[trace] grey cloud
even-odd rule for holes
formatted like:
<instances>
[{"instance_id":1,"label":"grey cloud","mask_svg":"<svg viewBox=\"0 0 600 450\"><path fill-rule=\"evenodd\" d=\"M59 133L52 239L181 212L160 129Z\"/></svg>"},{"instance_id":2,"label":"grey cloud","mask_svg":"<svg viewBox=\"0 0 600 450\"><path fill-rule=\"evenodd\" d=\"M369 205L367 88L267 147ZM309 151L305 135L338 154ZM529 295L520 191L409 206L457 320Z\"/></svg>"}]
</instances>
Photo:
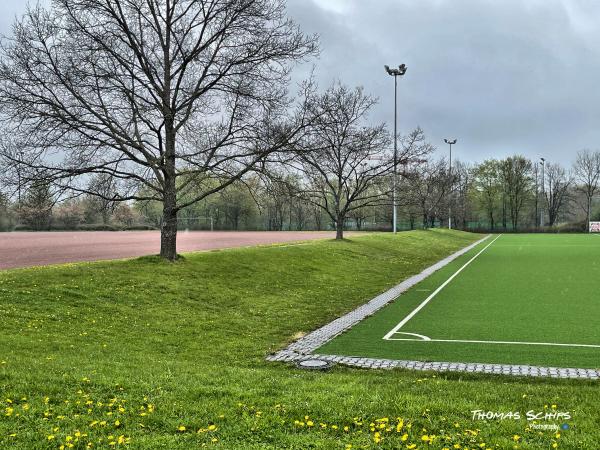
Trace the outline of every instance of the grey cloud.
<instances>
[{"instance_id":1,"label":"grey cloud","mask_svg":"<svg viewBox=\"0 0 600 450\"><path fill-rule=\"evenodd\" d=\"M332 8L323 7L328 0L289 0L289 12L305 30L320 32L322 39L322 54L318 66L318 76L321 81L337 77L350 84L360 84L381 98L374 119L391 121L393 109L392 82L383 71L383 64L407 63L409 71L400 83L400 118L403 131L420 124L435 142L440 143L445 136L455 136L460 140L456 150L463 160L476 160L518 152L534 158L541 156L569 163L574 152L584 147L600 147L599 119L600 91L596 86L600 73L600 51L595 43L600 42L600 4L591 1L449 0L391 0L334 2L346 7Z\"/></svg>"},{"instance_id":2,"label":"grey cloud","mask_svg":"<svg viewBox=\"0 0 600 450\"><path fill-rule=\"evenodd\" d=\"M372 117L374 121L391 121L393 117L393 80L384 73L383 65L408 64L408 73L399 83L400 129L406 131L420 124L443 152L442 138L451 136L460 139L455 151L462 160L477 160L519 152L533 158L544 155L547 159L570 163L573 153L584 147L600 148L600 90L597 86L600 77L600 2L591 0L288 0L288 12L306 32L320 34L322 53L317 63L316 76L321 86L327 86L335 77L350 85L360 85L381 99ZM26 10L24 0L1 0L0 33L9 33L14 16ZM310 73L312 62L295 70L294 80L298 81Z\"/></svg>"}]
</instances>

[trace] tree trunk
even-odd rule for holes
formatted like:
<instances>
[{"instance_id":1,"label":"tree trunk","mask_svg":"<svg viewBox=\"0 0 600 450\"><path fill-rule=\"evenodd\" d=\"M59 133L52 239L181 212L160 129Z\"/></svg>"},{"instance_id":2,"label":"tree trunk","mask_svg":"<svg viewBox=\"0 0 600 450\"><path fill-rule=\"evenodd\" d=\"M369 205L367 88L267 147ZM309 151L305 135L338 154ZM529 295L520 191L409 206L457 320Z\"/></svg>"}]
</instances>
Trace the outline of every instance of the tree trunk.
<instances>
[{"instance_id":1,"label":"tree trunk","mask_svg":"<svg viewBox=\"0 0 600 450\"><path fill-rule=\"evenodd\" d=\"M175 134L172 122L167 122L166 128L166 144L164 177L163 212L163 220L161 230L161 247L160 256L172 262L177 259L176 241L177 237L177 192L175 162Z\"/></svg>"},{"instance_id":2,"label":"tree trunk","mask_svg":"<svg viewBox=\"0 0 600 450\"><path fill-rule=\"evenodd\" d=\"M163 219L161 229L161 245L160 256L168 260L173 261L177 258L176 242L177 238L177 219L176 202L175 183L173 182L172 191L171 193L169 188L165 194L163 204Z\"/></svg>"},{"instance_id":3,"label":"tree trunk","mask_svg":"<svg viewBox=\"0 0 600 450\"><path fill-rule=\"evenodd\" d=\"M344 218L343 216L339 216L337 217L336 226L336 240L341 240L343 239L344 225Z\"/></svg>"}]
</instances>

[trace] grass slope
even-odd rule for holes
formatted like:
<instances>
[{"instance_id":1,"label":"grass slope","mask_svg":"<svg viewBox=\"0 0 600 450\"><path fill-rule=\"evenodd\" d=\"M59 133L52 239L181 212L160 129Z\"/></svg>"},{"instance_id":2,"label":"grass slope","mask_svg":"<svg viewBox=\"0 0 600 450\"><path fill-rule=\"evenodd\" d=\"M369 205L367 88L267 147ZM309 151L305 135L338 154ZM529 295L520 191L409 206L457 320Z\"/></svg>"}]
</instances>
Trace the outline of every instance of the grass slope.
<instances>
[{"instance_id":1,"label":"grass slope","mask_svg":"<svg viewBox=\"0 0 600 450\"><path fill-rule=\"evenodd\" d=\"M399 331L426 335L433 339L600 345L600 305L597 295L600 290L600 238L595 235L506 235L501 236L455 278ZM518 364L564 367L600 368L600 348L476 343L407 341L383 341L382 337L405 317L455 272L492 241L488 240L403 294L399 299L341 336L322 347L317 352L399 359Z\"/></svg>"},{"instance_id":2,"label":"grass slope","mask_svg":"<svg viewBox=\"0 0 600 450\"><path fill-rule=\"evenodd\" d=\"M480 237L458 232L431 231L369 235L342 242L322 241L303 244L191 254L178 264L167 264L153 257L117 262L93 263L0 272L0 448L94 448L119 448L184 449L206 447L233 449L300 448L425 448L474 448L513 448L595 448L600 435L597 429L599 391L595 382L538 380L457 374L437 375L405 371L368 371L339 367L328 373L303 372L286 365L265 362L264 356L289 342L298 332L307 332L356 307L383 290ZM571 411L571 429L560 436L535 430L525 420L471 421L472 409L500 411Z\"/></svg>"}]
</instances>

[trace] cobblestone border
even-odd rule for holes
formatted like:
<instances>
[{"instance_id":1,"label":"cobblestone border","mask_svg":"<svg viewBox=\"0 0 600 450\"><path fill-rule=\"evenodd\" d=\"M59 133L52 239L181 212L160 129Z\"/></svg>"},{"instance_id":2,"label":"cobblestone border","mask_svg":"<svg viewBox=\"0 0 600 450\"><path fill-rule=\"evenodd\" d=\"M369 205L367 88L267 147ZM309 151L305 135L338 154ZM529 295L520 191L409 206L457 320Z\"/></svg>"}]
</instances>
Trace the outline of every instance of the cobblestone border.
<instances>
[{"instance_id":1,"label":"cobblestone border","mask_svg":"<svg viewBox=\"0 0 600 450\"><path fill-rule=\"evenodd\" d=\"M469 363L433 362L366 358L346 356L313 354L315 350L364 319L378 311L413 286L488 239L491 235L487 236L447 257L374 298L367 303L297 340L284 349L274 354L267 356L267 361L280 362L295 362L315 358L355 367L375 369L383 369L402 368L427 371L449 371L499 374L523 376L560 378L576 378L598 380L600 376L600 370L587 369L544 367L520 365Z\"/></svg>"}]
</instances>

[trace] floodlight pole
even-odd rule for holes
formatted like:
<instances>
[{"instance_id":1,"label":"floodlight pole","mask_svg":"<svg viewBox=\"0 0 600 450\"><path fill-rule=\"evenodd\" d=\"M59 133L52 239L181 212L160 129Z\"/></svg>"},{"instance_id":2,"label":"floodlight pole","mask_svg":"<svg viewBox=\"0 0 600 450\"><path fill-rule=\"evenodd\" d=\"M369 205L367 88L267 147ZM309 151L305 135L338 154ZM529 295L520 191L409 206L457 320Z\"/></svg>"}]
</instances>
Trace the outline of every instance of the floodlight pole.
<instances>
[{"instance_id":1,"label":"floodlight pole","mask_svg":"<svg viewBox=\"0 0 600 450\"><path fill-rule=\"evenodd\" d=\"M542 167L542 180L541 185L542 199L542 203L540 206L540 227L544 227L544 202L546 198L545 197L545 158L541 157L543 158L540 158L540 164Z\"/></svg>"},{"instance_id":2,"label":"floodlight pole","mask_svg":"<svg viewBox=\"0 0 600 450\"><path fill-rule=\"evenodd\" d=\"M456 144L457 139L444 139L444 142L449 145L449 171L450 185L450 189L448 197L448 229L452 229L451 208L451 196L453 184L452 175L452 145Z\"/></svg>"},{"instance_id":3,"label":"floodlight pole","mask_svg":"<svg viewBox=\"0 0 600 450\"><path fill-rule=\"evenodd\" d=\"M388 65L384 66L386 71L389 75L394 77L394 156L392 188L393 214L393 233L397 233L397 168L398 160L397 137L397 77L405 74L407 69L405 64L401 64L397 69L390 69Z\"/></svg>"}]
</instances>

